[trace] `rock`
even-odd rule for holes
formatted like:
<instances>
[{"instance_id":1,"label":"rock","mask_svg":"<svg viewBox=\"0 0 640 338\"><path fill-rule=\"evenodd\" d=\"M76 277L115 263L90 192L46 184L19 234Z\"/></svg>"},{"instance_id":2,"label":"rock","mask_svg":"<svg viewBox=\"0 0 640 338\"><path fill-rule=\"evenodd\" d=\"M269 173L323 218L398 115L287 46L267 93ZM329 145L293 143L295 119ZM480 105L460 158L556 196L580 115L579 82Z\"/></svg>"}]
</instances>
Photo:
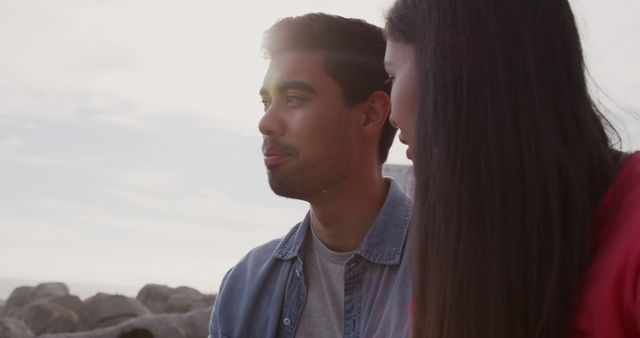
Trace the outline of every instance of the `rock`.
<instances>
[{"instance_id":1,"label":"rock","mask_svg":"<svg viewBox=\"0 0 640 338\"><path fill-rule=\"evenodd\" d=\"M83 304L82 300L78 296L72 295L64 295L62 296L56 296L49 299L48 298L48 302L61 306L76 313L78 313Z\"/></svg>"},{"instance_id":2,"label":"rock","mask_svg":"<svg viewBox=\"0 0 640 338\"><path fill-rule=\"evenodd\" d=\"M42 283L36 286L31 292L29 296L28 302L32 302L57 296L69 295L69 289L64 283L54 282L48 283Z\"/></svg>"},{"instance_id":3,"label":"rock","mask_svg":"<svg viewBox=\"0 0 640 338\"><path fill-rule=\"evenodd\" d=\"M191 311L199 310L200 309L209 308L213 307L214 303L215 303L216 295L206 294L204 295L203 295L198 299L193 302L191 306Z\"/></svg>"},{"instance_id":4,"label":"rock","mask_svg":"<svg viewBox=\"0 0 640 338\"><path fill-rule=\"evenodd\" d=\"M153 313L162 313L166 312L166 304L173 290L174 289L164 285L148 284L141 289L136 297L136 299L146 306Z\"/></svg>"},{"instance_id":5,"label":"rock","mask_svg":"<svg viewBox=\"0 0 640 338\"><path fill-rule=\"evenodd\" d=\"M392 164L384 163L382 172L385 177L389 176L394 179L402 191L409 196L413 197L415 193L415 184L416 186L415 177L413 171L413 166L407 165L396 164Z\"/></svg>"},{"instance_id":6,"label":"rock","mask_svg":"<svg viewBox=\"0 0 640 338\"><path fill-rule=\"evenodd\" d=\"M39 301L33 302L27 305L17 312L15 317L23 321L36 336L44 333L73 332L78 329L78 315L74 312L57 304L51 302L47 298Z\"/></svg>"},{"instance_id":7,"label":"rock","mask_svg":"<svg viewBox=\"0 0 640 338\"><path fill-rule=\"evenodd\" d=\"M32 333L22 321L12 318L4 317L0 319L0 337L5 338L35 338L34 334Z\"/></svg>"},{"instance_id":8,"label":"rock","mask_svg":"<svg viewBox=\"0 0 640 338\"><path fill-rule=\"evenodd\" d=\"M201 298L202 294L198 291L192 288L183 286L174 289L167 301L166 310L165 312L170 313L183 313L187 312L191 310L192 303L196 300Z\"/></svg>"},{"instance_id":9,"label":"rock","mask_svg":"<svg viewBox=\"0 0 640 338\"><path fill-rule=\"evenodd\" d=\"M119 335L119 338L154 338L154 336L152 332L146 329L137 329L139 328L124 332Z\"/></svg>"},{"instance_id":10,"label":"rock","mask_svg":"<svg viewBox=\"0 0 640 338\"><path fill-rule=\"evenodd\" d=\"M202 338L208 336L208 330L211 308L206 308L183 314L157 314L149 315L133 319L108 328L103 328L85 332L80 332L69 334L47 334L39 336L38 338L146 338L150 337L157 338ZM153 335L149 336L149 332Z\"/></svg>"},{"instance_id":11,"label":"rock","mask_svg":"<svg viewBox=\"0 0 640 338\"><path fill-rule=\"evenodd\" d=\"M99 293L94 296L86 300L79 311L80 323L79 330L89 330L111 326L133 318L146 315L152 313L144 305L135 299L119 295L112 295Z\"/></svg>"},{"instance_id":12,"label":"rock","mask_svg":"<svg viewBox=\"0 0 640 338\"><path fill-rule=\"evenodd\" d=\"M46 299L58 296L69 295L69 288L64 283L51 282L53 283L42 283L35 287L24 286L14 289L6 303L3 311L0 315L5 316L13 316L24 307L29 304L44 299Z\"/></svg>"},{"instance_id":13,"label":"rock","mask_svg":"<svg viewBox=\"0 0 640 338\"><path fill-rule=\"evenodd\" d=\"M23 307L27 304L30 295L34 287L23 286L15 289L13 291L7 300L5 304L4 309L0 316L12 316Z\"/></svg>"},{"instance_id":14,"label":"rock","mask_svg":"<svg viewBox=\"0 0 640 338\"><path fill-rule=\"evenodd\" d=\"M212 307L215 296L209 295L203 295L195 289L183 286L177 288L173 288L163 285L150 284L143 287L138 294L136 298L154 313L184 313L198 309Z\"/></svg>"}]
</instances>

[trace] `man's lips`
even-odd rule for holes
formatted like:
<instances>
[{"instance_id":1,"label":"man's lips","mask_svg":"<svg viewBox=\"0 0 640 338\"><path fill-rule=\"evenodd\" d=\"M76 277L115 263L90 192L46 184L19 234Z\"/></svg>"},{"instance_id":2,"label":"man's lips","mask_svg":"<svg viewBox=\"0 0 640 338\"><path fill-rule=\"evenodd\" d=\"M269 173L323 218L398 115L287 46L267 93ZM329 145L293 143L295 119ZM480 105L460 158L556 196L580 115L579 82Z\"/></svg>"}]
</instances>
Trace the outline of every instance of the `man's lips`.
<instances>
[{"instance_id":1,"label":"man's lips","mask_svg":"<svg viewBox=\"0 0 640 338\"><path fill-rule=\"evenodd\" d=\"M264 162L268 169L269 168L275 167L285 162L290 158L290 154L282 150L272 146L263 147Z\"/></svg>"}]
</instances>

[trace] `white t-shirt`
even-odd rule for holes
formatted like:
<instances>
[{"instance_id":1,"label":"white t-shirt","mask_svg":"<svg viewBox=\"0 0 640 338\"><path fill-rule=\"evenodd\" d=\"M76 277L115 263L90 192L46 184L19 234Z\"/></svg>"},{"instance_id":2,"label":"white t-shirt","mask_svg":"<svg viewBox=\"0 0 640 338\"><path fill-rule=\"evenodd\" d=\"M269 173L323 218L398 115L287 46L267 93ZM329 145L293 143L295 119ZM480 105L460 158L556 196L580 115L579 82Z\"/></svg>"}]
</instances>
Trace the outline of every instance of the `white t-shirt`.
<instances>
[{"instance_id":1,"label":"white t-shirt","mask_svg":"<svg viewBox=\"0 0 640 338\"><path fill-rule=\"evenodd\" d=\"M306 298L301 317L295 336L299 338L334 338L343 336L344 288L345 263L353 256L354 252L335 252L326 247L315 234L311 225L311 235L305 249L304 256L304 272L306 288Z\"/></svg>"}]
</instances>

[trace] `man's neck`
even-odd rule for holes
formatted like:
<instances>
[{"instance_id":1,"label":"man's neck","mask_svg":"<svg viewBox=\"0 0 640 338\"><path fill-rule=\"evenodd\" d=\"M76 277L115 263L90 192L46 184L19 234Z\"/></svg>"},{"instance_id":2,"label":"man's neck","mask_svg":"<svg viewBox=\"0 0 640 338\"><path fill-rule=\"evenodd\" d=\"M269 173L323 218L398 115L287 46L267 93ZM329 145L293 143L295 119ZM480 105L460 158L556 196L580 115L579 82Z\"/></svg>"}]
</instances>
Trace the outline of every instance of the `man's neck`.
<instances>
[{"instance_id":1,"label":"man's neck","mask_svg":"<svg viewBox=\"0 0 640 338\"><path fill-rule=\"evenodd\" d=\"M311 202L311 225L318 238L331 250L341 252L354 251L362 241L376 218L385 201L390 186L379 173L373 177L345 180L346 183L325 192L320 200Z\"/></svg>"}]
</instances>

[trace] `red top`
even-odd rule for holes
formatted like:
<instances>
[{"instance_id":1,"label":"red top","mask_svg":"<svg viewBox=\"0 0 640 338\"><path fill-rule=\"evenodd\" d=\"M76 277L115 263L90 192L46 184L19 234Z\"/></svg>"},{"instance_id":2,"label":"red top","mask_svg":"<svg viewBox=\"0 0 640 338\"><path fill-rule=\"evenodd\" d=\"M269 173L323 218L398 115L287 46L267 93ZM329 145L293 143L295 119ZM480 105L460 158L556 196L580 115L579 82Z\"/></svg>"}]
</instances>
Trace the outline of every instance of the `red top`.
<instances>
[{"instance_id":1,"label":"red top","mask_svg":"<svg viewBox=\"0 0 640 338\"><path fill-rule=\"evenodd\" d=\"M594 255L586 274L576 314L572 338L596 337L601 338L640 337L640 151L627 156L616 177L604 195L596 213L595 224L601 225L600 231L594 239Z\"/></svg>"}]
</instances>

